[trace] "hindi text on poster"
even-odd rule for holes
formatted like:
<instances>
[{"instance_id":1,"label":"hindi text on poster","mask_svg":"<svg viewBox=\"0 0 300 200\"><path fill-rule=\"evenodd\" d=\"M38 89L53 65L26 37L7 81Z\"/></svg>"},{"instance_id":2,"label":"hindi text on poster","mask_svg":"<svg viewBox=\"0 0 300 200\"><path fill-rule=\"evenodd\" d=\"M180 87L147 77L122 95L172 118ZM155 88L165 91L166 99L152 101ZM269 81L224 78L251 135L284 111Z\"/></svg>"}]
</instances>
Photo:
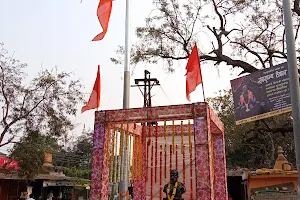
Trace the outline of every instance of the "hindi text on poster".
<instances>
[{"instance_id":1,"label":"hindi text on poster","mask_svg":"<svg viewBox=\"0 0 300 200\"><path fill-rule=\"evenodd\" d=\"M235 109L235 116L236 124L240 124L258 120L266 118L284 113L291 111L291 101L290 96L289 85L288 68L287 63L282 63L271 68L263 69L246 76L235 79L231 81L232 90Z\"/></svg>"}]
</instances>

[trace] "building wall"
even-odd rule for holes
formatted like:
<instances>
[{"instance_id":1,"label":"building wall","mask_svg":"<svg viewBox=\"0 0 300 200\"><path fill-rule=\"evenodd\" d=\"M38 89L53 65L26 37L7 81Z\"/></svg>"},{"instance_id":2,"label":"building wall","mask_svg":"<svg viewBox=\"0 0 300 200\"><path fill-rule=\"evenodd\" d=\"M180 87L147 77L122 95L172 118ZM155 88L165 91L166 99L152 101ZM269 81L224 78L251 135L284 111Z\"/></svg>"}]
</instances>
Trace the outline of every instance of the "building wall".
<instances>
[{"instance_id":1,"label":"building wall","mask_svg":"<svg viewBox=\"0 0 300 200\"><path fill-rule=\"evenodd\" d=\"M297 198L296 194L282 194L278 193L280 194L258 194L254 196L254 195L252 196L253 200L297 200Z\"/></svg>"},{"instance_id":2,"label":"building wall","mask_svg":"<svg viewBox=\"0 0 300 200\"><path fill-rule=\"evenodd\" d=\"M7 200L9 188L9 180L0 180L0 200Z\"/></svg>"}]
</instances>

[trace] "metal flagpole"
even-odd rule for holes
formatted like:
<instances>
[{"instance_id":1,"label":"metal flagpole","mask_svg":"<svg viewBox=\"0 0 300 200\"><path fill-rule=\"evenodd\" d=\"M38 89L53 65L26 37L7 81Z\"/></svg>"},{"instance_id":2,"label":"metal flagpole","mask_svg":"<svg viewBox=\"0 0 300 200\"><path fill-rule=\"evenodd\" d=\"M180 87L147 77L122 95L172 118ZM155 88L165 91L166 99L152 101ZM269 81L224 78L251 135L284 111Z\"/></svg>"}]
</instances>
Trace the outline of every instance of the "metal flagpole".
<instances>
[{"instance_id":1,"label":"metal flagpole","mask_svg":"<svg viewBox=\"0 0 300 200\"><path fill-rule=\"evenodd\" d=\"M295 47L295 42L293 30L292 19L291 9L290 4L290 0L283 0L283 8L284 20L285 24L287 53L288 61L289 81L292 107L293 127L294 139L295 143L296 159L296 163L298 174L298 182L297 187L298 199L300 195L300 175L299 177L300 169L300 122L299 124L300 118L300 96L298 75L297 64L296 54Z\"/></svg>"},{"instance_id":2,"label":"metal flagpole","mask_svg":"<svg viewBox=\"0 0 300 200\"><path fill-rule=\"evenodd\" d=\"M130 7L130 0L126 0L125 29L125 36L124 67L124 78L123 99L123 109L128 109L129 107L130 93L130 56L129 37L129 33ZM128 178L127 173L128 175L127 157L126 142L125 143L126 137L124 133L123 136L123 143L122 147L123 147L122 165L123 171L122 169L123 174L124 175L120 177L120 194L122 191L122 196L119 198L122 200L126 200L126 196L122 197L127 193L128 189Z\"/></svg>"}]
</instances>

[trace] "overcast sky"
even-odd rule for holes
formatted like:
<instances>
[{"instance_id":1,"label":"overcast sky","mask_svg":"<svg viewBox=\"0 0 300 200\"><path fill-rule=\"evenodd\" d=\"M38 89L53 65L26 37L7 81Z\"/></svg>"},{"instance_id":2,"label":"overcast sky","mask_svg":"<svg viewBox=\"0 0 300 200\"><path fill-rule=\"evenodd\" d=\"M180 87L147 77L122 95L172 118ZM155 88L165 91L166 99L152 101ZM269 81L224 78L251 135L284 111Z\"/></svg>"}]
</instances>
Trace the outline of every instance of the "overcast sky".
<instances>
[{"instance_id":1,"label":"overcast sky","mask_svg":"<svg viewBox=\"0 0 300 200\"><path fill-rule=\"evenodd\" d=\"M0 0L0 23L1 27L0 36L0 42L5 43L5 48L19 60L28 63L28 67L26 70L30 78L36 75L41 68L52 68L57 65L60 70L73 72L75 77L81 79L85 87L84 92L89 94L91 92L95 78L98 64L101 64L102 91L101 98L101 109L122 109L123 85L123 66L117 66L110 62L110 57L115 56L114 52L118 45L124 45L125 13L125 0L115 0L113 3L113 9L109 26L108 32L104 40L97 42L90 42L93 37L102 31L96 15L98 0L84 0L80 3L81 0L53 0L49 1L41 0ZM153 105L183 104L188 103L185 97L185 66L187 61L182 61L177 64L176 72L170 75L162 68L164 63L158 66L149 66L141 64L134 68L134 74L131 78L131 83L134 84L133 78L143 78L143 70L147 69L151 71L153 77L158 78L162 86L163 90L159 87L154 88L152 92L155 96L153 98ZM202 64L202 72L206 97L211 97L221 89L229 89L230 85L230 79L236 76L236 72L231 71L225 66L220 68L220 77L214 65ZM149 14L153 8L152 4L152 0L131 0L131 42L135 41L134 31L136 27L144 25L144 20ZM78 116L73 120L79 124L73 134L79 136L85 123L87 128L93 128L93 116L94 111L88 111L82 114L78 111ZM130 107L141 107L143 104L143 98L140 92L137 88L132 88L131 92ZM192 102L203 101L201 86L191 96ZM198 46L201 46L201 40ZM89 95L85 97L88 99Z\"/></svg>"}]
</instances>

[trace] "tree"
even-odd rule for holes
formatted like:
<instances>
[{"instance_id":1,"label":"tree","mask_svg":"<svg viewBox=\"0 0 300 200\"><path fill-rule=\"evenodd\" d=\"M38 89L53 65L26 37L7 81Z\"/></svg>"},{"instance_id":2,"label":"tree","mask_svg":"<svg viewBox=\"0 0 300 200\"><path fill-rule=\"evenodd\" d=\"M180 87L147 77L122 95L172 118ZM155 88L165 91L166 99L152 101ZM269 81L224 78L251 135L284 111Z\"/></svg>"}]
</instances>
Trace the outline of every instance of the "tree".
<instances>
[{"instance_id":1,"label":"tree","mask_svg":"<svg viewBox=\"0 0 300 200\"><path fill-rule=\"evenodd\" d=\"M156 8L146 20L146 27L137 27L136 32L138 39L137 43L132 47L131 62L134 64L141 62L155 63L160 59L165 59L169 60L169 67L173 67L171 60L181 60L189 57L194 42L203 42L201 36L207 35L210 40L211 45L207 49L202 49L201 56L201 61L211 61L218 65L223 62L229 66L237 67L241 68L243 73L250 73L262 68L272 66L275 61L287 60L284 38L285 33L283 23L282 6L278 0L268 1L220 0L191 0L181 3L177 0L154 0L153 2ZM294 0L294 7L295 30L296 34L295 37L297 40L300 25L297 19L300 13L299 0ZM123 49L121 46L117 52L117 54L123 53ZM210 14L204 11L212 9L214 13ZM111 59L118 63L119 59Z\"/></svg>"},{"instance_id":2,"label":"tree","mask_svg":"<svg viewBox=\"0 0 300 200\"><path fill-rule=\"evenodd\" d=\"M70 117L76 115L77 107L78 103L82 101L81 85L79 80L71 80L71 74L64 72L58 72L57 69L52 71L46 70L41 70L39 74L29 82L25 81L26 75L24 71L27 65L7 55L7 52L1 43L0 48L0 104L2 105L3 113L0 125L0 147L15 142L15 136L19 133L25 132L29 130L33 131L38 130L42 134L50 135L58 137L68 133L74 126Z\"/></svg>"},{"instance_id":3,"label":"tree","mask_svg":"<svg viewBox=\"0 0 300 200\"><path fill-rule=\"evenodd\" d=\"M93 149L93 133L94 132L90 131L85 132L85 130L79 138L78 136L78 138L73 147L74 148L66 149L68 150L63 149L55 154L54 157L54 163L55 165L64 167L69 168L74 168L75 172L77 170L91 170L91 160Z\"/></svg>"},{"instance_id":4,"label":"tree","mask_svg":"<svg viewBox=\"0 0 300 200\"><path fill-rule=\"evenodd\" d=\"M93 148L93 132L91 131L87 131L89 132L84 132L78 139L74 147L73 151L75 155L82 156L89 158L92 156Z\"/></svg>"},{"instance_id":5,"label":"tree","mask_svg":"<svg viewBox=\"0 0 300 200\"><path fill-rule=\"evenodd\" d=\"M18 171L19 176L24 177L28 180L32 180L36 176L44 171L43 165L44 163L44 152L54 152L59 151L60 147L57 143L56 139L50 136L45 136L41 134L37 131L30 131L22 137L20 141L13 146L10 156L12 160L17 160L20 168Z\"/></svg>"},{"instance_id":6,"label":"tree","mask_svg":"<svg viewBox=\"0 0 300 200\"><path fill-rule=\"evenodd\" d=\"M132 46L131 57L131 63L136 64L143 62L155 64L162 60L167 60L169 71L174 71L173 65L175 61L187 59L195 42L202 44L200 48L200 57L201 61L210 62L219 67L229 66L228 69L239 68L241 73L251 73L263 68L267 68L287 60L287 54L285 43L285 33L281 1L275 0L266 1L224 0L190 0L186 1L170 0L154 0L153 2L156 8L146 20L146 26L136 28L137 42ZM300 14L299 0L294 0L292 5L297 55L299 51L299 45L298 38L300 26L299 18ZM118 56L110 60L118 64L122 63L122 58ZM275 131L289 132L292 127L288 127L274 130ZM118 55L123 54L123 47L120 46L116 52Z\"/></svg>"},{"instance_id":7,"label":"tree","mask_svg":"<svg viewBox=\"0 0 300 200\"><path fill-rule=\"evenodd\" d=\"M91 131L86 131L84 130L82 134L77 140L74 145L73 148L65 150L61 150L54 155L54 165L58 166L63 167L64 171L64 173L68 176L87 179L90 179L92 171L91 161L93 149L93 132Z\"/></svg>"},{"instance_id":8,"label":"tree","mask_svg":"<svg viewBox=\"0 0 300 200\"><path fill-rule=\"evenodd\" d=\"M235 126L233 97L232 96L231 90L220 92L217 97L211 98L208 99L209 104L213 107L224 124L225 130L225 138L227 162L228 168L233 169L239 167L254 169L260 168L273 167L277 155L276 151L278 146L282 146L284 148L287 158L291 163L295 164L295 151L293 135L291 131L282 135L281 130L274 131L279 127L291 126L291 119L290 117L291 113L285 114L254 122Z\"/></svg>"}]
</instances>

